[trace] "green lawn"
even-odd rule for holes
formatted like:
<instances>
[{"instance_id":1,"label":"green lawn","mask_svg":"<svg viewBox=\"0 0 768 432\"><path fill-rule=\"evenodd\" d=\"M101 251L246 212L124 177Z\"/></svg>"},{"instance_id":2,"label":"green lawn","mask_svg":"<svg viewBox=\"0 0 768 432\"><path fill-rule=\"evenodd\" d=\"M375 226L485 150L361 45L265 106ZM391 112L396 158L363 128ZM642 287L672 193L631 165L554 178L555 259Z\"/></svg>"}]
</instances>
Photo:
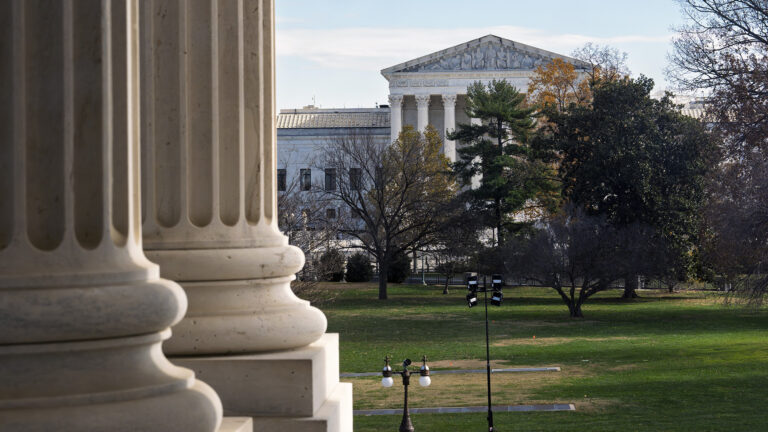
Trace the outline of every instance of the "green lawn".
<instances>
[{"instance_id":1,"label":"green lawn","mask_svg":"<svg viewBox=\"0 0 768 432\"><path fill-rule=\"evenodd\" d=\"M490 309L491 329L491 357L496 366L560 366L563 372L497 374L493 376L494 404L575 403L578 411L557 413L512 413L495 415L496 429L503 431L768 431L768 310L755 311L722 306L716 293L642 293L642 298L628 302L617 299L619 291L605 293L591 300L584 308L585 320L572 320L553 290L538 288L506 289L504 306ZM483 368L485 355L483 308L466 308L463 289L456 289L444 297L440 287L390 285L390 300L378 301L374 284L334 284L327 287L339 293L335 301L322 306L329 320L329 331L341 334L341 371L346 372L380 371L387 353L399 363L405 356L415 360L426 354L433 368ZM411 407L484 405L485 385L484 374L436 375L430 388L411 386ZM355 384L355 409L402 407L402 385L383 389L377 377L349 380ZM485 431L485 414L412 415L416 431ZM395 431L399 425L399 416L355 416L355 431Z\"/></svg>"}]
</instances>

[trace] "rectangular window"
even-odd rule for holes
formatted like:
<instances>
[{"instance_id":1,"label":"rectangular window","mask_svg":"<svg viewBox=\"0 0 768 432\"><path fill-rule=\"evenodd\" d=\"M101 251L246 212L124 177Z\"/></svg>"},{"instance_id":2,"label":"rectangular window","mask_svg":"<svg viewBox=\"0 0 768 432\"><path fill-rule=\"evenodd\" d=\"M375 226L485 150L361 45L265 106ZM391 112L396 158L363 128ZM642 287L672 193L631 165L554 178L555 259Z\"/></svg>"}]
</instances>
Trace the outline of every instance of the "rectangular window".
<instances>
[{"instance_id":1,"label":"rectangular window","mask_svg":"<svg viewBox=\"0 0 768 432\"><path fill-rule=\"evenodd\" d=\"M336 219L337 215L336 213L336 209L332 208L328 208L327 210L326 208L326 219L328 220L332 220Z\"/></svg>"},{"instance_id":2,"label":"rectangular window","mask_svg":"<svg viewBox=\"0 0 768 432\"><path fill-rule=\"evenodd\" d=\"M362 178L362 172L360 168L350 168L349 172L349 176L350 188L353 190L358 190L361 188Z\"/></svg>"},{"instance_id":3,"label":"rectangular window","mask_svg":"<svg viewBox=\"0 0 768 432\"><path fill-rule=\"evenodd\" d=\"M325 191L332 191L336 189L336 169L332 168L326 168L325 171Z\"/></svg>"},{"instance_id":4,"label":"rectangular window","mask_svg":"<svg viewBox=\"0 0 768 432\"><path fill-rule=\"evenodd\" d=\"M356 208L350 207L350 213L352 218L355 219L360 219L361 217L361 216L359 212Z\"/></svg>"},{"instance_id":5,"label":"rectangular window","mask_svg":"<svg viewBox=\"0 0 768 432\"><path fill-rule=\"evenodd\" d=\"M311 190L311 169L300 169L300 189L303 191L307 191Z\"/></svg>"},{"instance_id":6,"label":"rectangular window","mask_svg":"<svg viewBox=\"0 0 768 432\"><path fill-rule=\"evenodd\" d=\"M278 191L286 191L286 170L284 169L278 169L277 172L277 187Z\"/></svg>"}]
</instances>

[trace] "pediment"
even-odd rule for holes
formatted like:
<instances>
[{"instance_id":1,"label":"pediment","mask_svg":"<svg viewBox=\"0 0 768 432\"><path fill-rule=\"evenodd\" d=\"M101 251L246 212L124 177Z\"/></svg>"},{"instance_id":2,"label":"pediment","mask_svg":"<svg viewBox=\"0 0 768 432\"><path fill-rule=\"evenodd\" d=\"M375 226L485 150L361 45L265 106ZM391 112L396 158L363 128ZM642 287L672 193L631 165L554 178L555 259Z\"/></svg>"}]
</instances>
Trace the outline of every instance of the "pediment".
<instances>
[{"instance_id":1,"label":"pediment","mask_svg":"<svg viewBox=\"0 0 768 432\"><path fill-rule=\"evenodd\" d=\"M484 37L434 53L382 70L382 74L386 77L392 73L428 72L481 71L530 71L557 58L573 64L580 69L590 67L587 63L551 52L492 35Z\"/></svg>"}]
</instances>

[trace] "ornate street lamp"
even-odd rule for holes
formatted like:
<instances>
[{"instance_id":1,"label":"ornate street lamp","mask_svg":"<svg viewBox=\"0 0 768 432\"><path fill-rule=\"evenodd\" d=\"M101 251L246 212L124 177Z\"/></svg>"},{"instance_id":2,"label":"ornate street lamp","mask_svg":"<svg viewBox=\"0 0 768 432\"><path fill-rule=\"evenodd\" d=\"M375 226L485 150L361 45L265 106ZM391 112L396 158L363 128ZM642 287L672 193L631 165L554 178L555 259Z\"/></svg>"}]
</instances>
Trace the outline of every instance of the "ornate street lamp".
<instances>
[{"instance_id":1,"label":"ornate street lamp","mask_svg":"<svg viewBox=\"0 0 768 432\"><path fill-rule=\"evenodd\" d=\"M494 430L491 394L491 372L489 348L489 332L488 309L488 290L485 277L483 279L483 287L481 290L478 285L478 278L476 273L470 273L467 277L467 285L468 293L466 297L470 309L478 303L477 295L478 291L484 293L485 317L486 353L487 373L487 392L488 408L487 417L489 432L493 432ZM503 284L502 276L498 274L493 274L491 288L492 293L491 304L495 306L501 306L503 298L502 288Z\"/></svg>"},{"instance_id":2,"label":"ornate street lamp","mask_svg":"<svg viewBox=\"0 0 768 432\"><path fill-rule=\"evenodd\" d=\"M389 364L391 357L385 356L385 366L382 371L382 385L385 387L392 387L394 383L392 376L394 374L398 374L402 376L402 381L404 388L404 403L402 420L399 428L399 432L414 432L414 428L411 421L408 408L408 389L411 374L407 367L411 364L410 358L403 361L403 371L393 371ZM428 357L424 356L422 357L423 364L419 371L419 384L424 387L430 386L431 382L429 368L426 363Z\"/></svg>"}]
</instances>

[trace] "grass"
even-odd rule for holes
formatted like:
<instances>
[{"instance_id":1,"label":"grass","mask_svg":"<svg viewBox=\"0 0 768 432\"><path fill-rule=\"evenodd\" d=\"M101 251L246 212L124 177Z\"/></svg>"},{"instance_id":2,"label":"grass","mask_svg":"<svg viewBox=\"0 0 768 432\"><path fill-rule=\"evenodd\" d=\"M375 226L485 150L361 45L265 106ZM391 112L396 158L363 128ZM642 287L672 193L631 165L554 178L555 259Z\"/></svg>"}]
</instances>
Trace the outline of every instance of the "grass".
<instances>
[{"instance_id":1,"label":"grass","mask_svg":"<svg viewBox=\"0 0 768 432\"><path fill-rule=\"evenodd\" d=\"M496 374L493 378L493 404L575 403L577 411L556 413L499 413L494 416L497 431L768 431L768 417L764 411L768 399L768 310L749 310L722 306L717 293L680 293L642 292L642 298L630 301L618 300L618 292L601 293L584 307L585 320L569 319L566 308L552 290L540 288L507 288L503 307L488 309L491 322L491 356L496 366L560 366L563 372ZM439 287L389 285L390 300L378 301L374 284L329 284L325 289L338 291L336 301L323 307L329 321L328 332L340 332L342 372L368 372L381 370L386 353L398 362L406 357L417 360L426 353L433 369L483 368L485 355L483 308L466 309L463 290L457 289L445 297ZM485 376L481 374L436 375L430 388L413 387L409 395L413 407L485 405ZM355 409L402 407L402 385L384 390L376 377L343 380L354 382ZM411 416L417 431L458 431L485 430L485 414L423 414ZM396 431L400 416L356 416L355 432Z\"/></svg>"}]
</instances>

